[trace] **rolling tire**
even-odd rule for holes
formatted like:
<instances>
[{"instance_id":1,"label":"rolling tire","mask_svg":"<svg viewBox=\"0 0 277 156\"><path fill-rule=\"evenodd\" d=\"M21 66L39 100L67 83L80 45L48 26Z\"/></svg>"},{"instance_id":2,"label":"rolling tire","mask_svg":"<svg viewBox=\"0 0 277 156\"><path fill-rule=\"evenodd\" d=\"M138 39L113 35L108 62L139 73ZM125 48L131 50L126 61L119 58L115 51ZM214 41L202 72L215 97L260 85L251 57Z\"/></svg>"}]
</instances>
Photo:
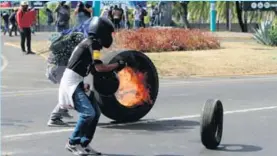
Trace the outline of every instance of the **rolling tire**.
<instances>
[{"instance_id":1,"label":"rolling tire","mask_svg":"<svg viewBox=\"0 0 277 156\"><path fill-rule=\"evenodd\" d=\"M103 114L107 117L118 122L134 122L139 120L145 116L153 107L157 97L159 89L159 79L158 74L156 68L153 63L146 55L141 52L130 50L126 51L112 52L107 54L101 59L104 64L109 64L114 63L120 59L127 60L129 65L133 68L138 70L142 72L147 72L147 84L149 84L150 96L153 103L151 104L144 102L143 104L132 107L127 107L119 103L114 94L108 96L104 96L95 91L95 98Z\"/></svg>"},{"instance_id":2,"label":"rolling tire","mask_svg":"<svg viewBox=\"0 0 277 156\"><path fill-rule=\"evenodd\" d=\"M220 100L210 99L205 102L202 112L201 123L200 127L201 135L201 141L204 146L208 149L216 149L219 145L221 141L222 137L223 129L223 120L224 112L222 103Z\"/></svg>"}]
</instances>

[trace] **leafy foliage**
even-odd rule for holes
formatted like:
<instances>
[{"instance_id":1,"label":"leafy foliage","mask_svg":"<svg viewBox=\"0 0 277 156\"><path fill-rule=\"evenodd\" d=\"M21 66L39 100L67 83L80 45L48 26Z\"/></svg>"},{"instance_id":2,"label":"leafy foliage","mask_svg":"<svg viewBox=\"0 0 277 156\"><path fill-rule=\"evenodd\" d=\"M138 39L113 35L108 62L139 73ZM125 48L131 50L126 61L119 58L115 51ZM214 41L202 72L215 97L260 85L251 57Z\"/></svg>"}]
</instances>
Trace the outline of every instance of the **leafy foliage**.
<instances>
[{"instance_id":1,"label":"leafy foliage","mask_svg":"<svg viewBox=\"0 0 277 156\"><path fill-rule=\"evenodd\" d=\"M270 35L270 29L272 29L272 21L267 21L269 20L261 22L260 27L261 28L255 29L254 30L254 39L258 42L265 45L273 45L273 43L271 39L269 33Z\"/></svg>"},{"instance_id":2,"label":"leafy foliage","mask_svg":"<svg viewBox=\"0 0 277 156\"><path fill-rule=\"evenodd\" d=\"M175 51L195 50L212 49L216 49L220 47L220 43L217 39L207 32L196 29L188 30L190 29L170 28L142 28L135 30L123 30L116 33L115 38L117 47L122 48L129 49L133 49L145 52L154 52Z\"/></svg>"},{"instance_id":3,"label":"leafy foliage","mask_svg":"<svg viewBox=\"0 0 277 156\"><path fill-rule=\"evenodd\" d=\"M269 33L269 37L271 41L273 46L277 46L277 27L273 27L270 31Z\"/></svg>"}]
</instances>

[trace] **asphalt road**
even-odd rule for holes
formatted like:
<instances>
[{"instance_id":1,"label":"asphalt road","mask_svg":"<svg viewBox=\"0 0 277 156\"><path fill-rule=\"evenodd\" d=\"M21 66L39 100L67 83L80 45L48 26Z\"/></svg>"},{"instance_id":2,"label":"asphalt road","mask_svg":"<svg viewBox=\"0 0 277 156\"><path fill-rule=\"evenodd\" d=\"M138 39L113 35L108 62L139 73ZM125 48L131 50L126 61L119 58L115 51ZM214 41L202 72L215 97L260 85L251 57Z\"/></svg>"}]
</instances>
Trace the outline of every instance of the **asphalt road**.
<instances>
[{"instance_id":1,"label":"asphalt road","mask_svg":"<svg viewBox=\"0 0 277 156\"><path fill-rule=\"evenodd\" d=\"M229 78L210 78L188 79L184 80L180 79L165 79L161 80L161 86L159 95L155 106L147 116L140 122L133 124L113 125L110 120L102 116L94 139L91 144L95 149L112 156L203 156L259 156L263 155L270 156L275 156L277 151L276 147L277 141L276 125L277 121L277 98L276 94L277 90L277 76L269 76L257 77ZM42 58L35 55L23 55L20 50L12 47L2 46L2 65L6 64L5 68L1 68L2 90L1 99L2 155L39 156L64 156L71 155L64 147L73 127L67 128L50 128L46 126L47 121L50 113L56 104L57 100L57 86L50 83L44 75L45 71L45 62ZM224 130L222 145L219 150L213 151L206 149L201 145L199 131L199 117L203 104L209 98L218 98L222 100L225 109ZM74 125L77 119L75 112L75 118L69 121Z\"/></svg>"}]
</instances>

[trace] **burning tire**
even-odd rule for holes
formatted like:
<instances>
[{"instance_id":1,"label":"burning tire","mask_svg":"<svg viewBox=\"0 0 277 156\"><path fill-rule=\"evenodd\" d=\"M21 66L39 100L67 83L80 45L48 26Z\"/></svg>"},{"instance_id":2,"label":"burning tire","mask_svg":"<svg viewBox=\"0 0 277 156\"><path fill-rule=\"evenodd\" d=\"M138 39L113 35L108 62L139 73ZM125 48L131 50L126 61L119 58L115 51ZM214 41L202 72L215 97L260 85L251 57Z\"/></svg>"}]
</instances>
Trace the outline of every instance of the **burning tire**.
<instances>
[{"instance_id":1,"label":"burning tire","mask_svg":"<svg viewBox=\"0 0 277 156\"><path fill-rule=\"evenodd\" d=\"M122 51L110 53L104 56L102 60L105 64L115 63L117 60L122 59L127 61L128 67L125 68L118 73L117 72L120 84L118 89L116 93L112 95L108 96L104 96L95 91L95 97L103 114L107 117L114 120L118 122L132 122L137 121L146 115L152 108L156 100L158 94L159 86L159 81L158 74L156 68L150 59L144 54L140 52L136 51Z\"/></svg>"}]
</instances>

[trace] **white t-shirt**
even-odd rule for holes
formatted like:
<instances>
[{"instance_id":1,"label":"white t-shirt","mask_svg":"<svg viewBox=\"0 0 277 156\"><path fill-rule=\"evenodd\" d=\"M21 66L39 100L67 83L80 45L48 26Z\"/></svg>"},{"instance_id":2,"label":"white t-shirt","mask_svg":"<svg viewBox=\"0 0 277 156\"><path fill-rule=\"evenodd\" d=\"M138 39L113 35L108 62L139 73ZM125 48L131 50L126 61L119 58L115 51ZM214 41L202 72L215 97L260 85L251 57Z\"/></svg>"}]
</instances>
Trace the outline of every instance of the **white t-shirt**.
<instances>
[{"instance_id":1,"label":"white t-shirt","mask_svg":"<svg viewBox=\"0 0 277 156\"><path fill-rule=\"evenodd\" d=\"M140 20L141 11L137 9L134 11L134 19L136 20Z\"/></svg>"}]
</instances>

